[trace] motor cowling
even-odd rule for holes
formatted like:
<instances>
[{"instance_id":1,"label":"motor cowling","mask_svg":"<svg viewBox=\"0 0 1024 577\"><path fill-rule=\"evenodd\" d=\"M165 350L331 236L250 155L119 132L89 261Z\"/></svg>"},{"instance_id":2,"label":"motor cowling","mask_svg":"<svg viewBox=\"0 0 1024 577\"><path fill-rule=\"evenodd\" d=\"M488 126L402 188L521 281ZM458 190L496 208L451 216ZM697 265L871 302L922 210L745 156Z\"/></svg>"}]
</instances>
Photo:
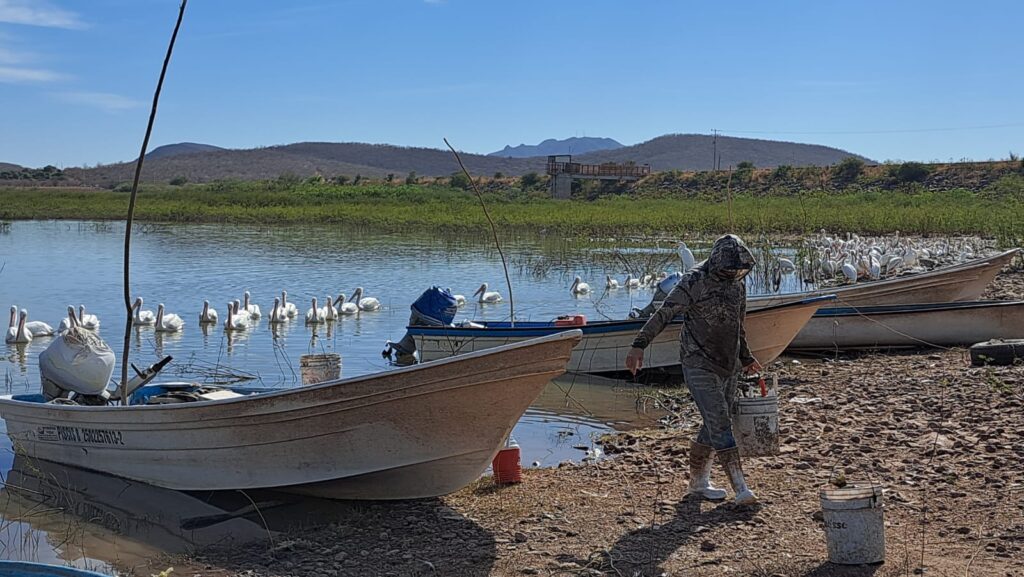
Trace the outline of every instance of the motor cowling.
<instances>
[{"instance_id":1,"label":"motor cowling","mask_svg":"<svg viewBox=\"0 0 1024 577\"><path fill-rule=\"evenodd\" d=\"M408 326L444 326L451 325L458 310L457 301L448 289L433 286L423 292L410 307L411 313ZM415 339L407 332L399 342L387 341L385 349L382 354L386 359L396 355L399 361L409 360L416 351Z\"/></svg>"}]
</instances>

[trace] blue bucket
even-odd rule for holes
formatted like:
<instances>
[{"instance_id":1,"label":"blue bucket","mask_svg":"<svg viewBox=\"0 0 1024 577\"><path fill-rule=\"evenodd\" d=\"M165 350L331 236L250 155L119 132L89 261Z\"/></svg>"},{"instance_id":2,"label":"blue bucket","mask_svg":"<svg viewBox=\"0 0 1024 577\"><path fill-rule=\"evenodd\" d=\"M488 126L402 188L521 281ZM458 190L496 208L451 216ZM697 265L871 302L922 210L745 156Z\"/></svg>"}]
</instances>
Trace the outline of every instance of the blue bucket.
<instances>
[{"instance_id":1,"label":"blue bucket","mask_svg":"<svg viewBox=\"0 0 1024 577\"><path fill-rule=\"evenodd\" d=\"M11 561L0 561L0 577L108 577L102 574L70 567L25 562Z\"/></svg>"}]
</instances>

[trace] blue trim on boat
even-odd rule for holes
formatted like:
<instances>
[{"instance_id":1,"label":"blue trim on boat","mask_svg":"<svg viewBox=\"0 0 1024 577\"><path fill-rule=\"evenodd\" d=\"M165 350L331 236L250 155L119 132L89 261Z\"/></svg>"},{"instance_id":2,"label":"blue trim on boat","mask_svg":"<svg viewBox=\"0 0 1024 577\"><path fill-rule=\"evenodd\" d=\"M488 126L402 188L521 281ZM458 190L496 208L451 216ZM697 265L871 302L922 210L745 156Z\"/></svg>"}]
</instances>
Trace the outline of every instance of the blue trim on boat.
<instances>
[{"instance_id":1,"label":"blue trim on boat","mask_svg":"<svg viewBox=\"0 0 1024 577\"><path fill-rule=\"evenodd\" d=\"M599 321L581 325L557 326L554 321L518 321L513 325L509 322L482 322L483 327L429 326L408 326L407 331L414 336L438 336L471 335L477 337L507 337L513 335L517 337L537 337L574 329L579 329L586 335L637 331L646 323L647 319L629 319L627 320ZM795 308L821 302L836 300L836 295L821 295L787 303L761 308L747 314L760 313L789 308ZM681 324L684 320L680 317L672 320L672 324Z\"/></svg>"},{"instance_id":2,"label":"blue trim on boat","mask_svg":"<svg viewBox=\"0 0 1024 577\"><path fill-rule=\"evenodd\" d=\"M60 566L44 564L15 561L0 561L0 577L107 577L100 573L64 566Z\"/></svg>"}]
</instances>

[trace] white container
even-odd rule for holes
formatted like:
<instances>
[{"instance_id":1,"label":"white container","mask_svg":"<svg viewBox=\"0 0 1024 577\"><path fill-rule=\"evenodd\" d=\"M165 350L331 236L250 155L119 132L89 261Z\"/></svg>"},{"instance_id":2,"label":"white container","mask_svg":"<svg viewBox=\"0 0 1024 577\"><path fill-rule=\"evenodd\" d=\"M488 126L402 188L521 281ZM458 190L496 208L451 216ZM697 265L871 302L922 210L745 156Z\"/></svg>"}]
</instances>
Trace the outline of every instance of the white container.
<instances>
[{"instance_id":1,"label":"white container","mask_svg":"<svg viewBox=\"0 0 1024 577\"><path fill-rule=\"evenodd\" d=\"M827 487L820 490L820 500L823 513L823 522L827 540L828 559L831 563L849 565L879 563L884 561L885 553L885 544L882 495L883 487L865 483L848 485L842 488Z\"/></svg>"},{"instance_id":2,"label":"white container","mask_svg":"<svg viewBox=\"0 0 1024 577\"><path fill-rule=\"evenodd\" d=\"M735 403L733 418L733 430L741 455L746 457L771 456L779 454L779 437L778 398L773 391L767 396L763 397L738 398Z\"/></svg>"}]
</instances>

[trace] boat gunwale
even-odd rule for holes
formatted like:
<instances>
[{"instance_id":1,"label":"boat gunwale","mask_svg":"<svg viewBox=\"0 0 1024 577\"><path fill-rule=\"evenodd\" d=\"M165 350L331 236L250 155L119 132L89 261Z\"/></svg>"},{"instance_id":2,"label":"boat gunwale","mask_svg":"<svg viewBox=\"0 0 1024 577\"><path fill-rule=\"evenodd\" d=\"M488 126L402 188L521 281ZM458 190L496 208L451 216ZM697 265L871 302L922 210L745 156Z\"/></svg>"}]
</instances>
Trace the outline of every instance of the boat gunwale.
<instances>
[{"instance_id":1,"label":"boat gunwale","mask_svg":"<svg viewBox=\"0 0 1024 577\"><path fill-rule=\"evenodd\" d=\"M821 308L815 313L814 318L830 318L839 317L875 315L916 314L930 312L948 312L966 310L992 308L1006 308L1014 306L1024 306L1024 300L1005 301L991 300L984 301L960 301L944 303L930 303L882 305Z\"/></svg>"},{"instance_id":2,"label":"boat gunwale","mask_svg":"<svg viewBox=\"0 0 1024 577\"><path fill-rule=\"evenodd\" d=\"M490 348L459 355L432 360L424 363L314 384L226 399L208 400L191 403L156 405L115 405L95 406L51 404L15 399L13 394L0 395L0 418L7 419L2 410L5 406L18 407L43 407L49 410L99 412L122 412L126 409L151 411L174 410L185 410L249 402L257 400L264 401L280 397L295 396L382 378L435 369L448 364L457 363L467 364L480 358L510 352L517 349L530 348L567 340L582 339L582 332L576 327L566 327L566 330L520 341L513 342Z\"/></svg>"}]
</instances>

